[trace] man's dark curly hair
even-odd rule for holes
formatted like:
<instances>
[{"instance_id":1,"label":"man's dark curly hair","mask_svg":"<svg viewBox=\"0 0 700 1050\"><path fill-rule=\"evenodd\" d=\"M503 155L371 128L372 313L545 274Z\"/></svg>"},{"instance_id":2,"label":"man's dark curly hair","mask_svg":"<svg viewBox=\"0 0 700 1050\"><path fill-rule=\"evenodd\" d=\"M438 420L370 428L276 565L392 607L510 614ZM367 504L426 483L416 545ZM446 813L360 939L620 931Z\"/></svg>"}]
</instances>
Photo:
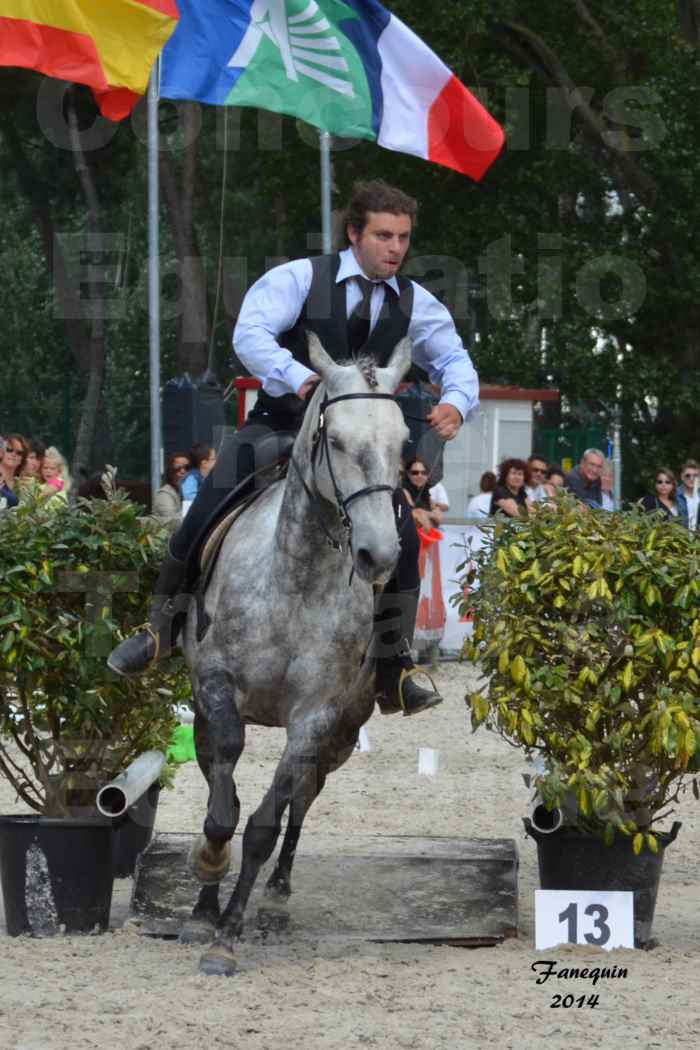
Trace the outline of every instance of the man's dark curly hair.
<instances>
[{"instance_id":1,"label":"man's dark curly hair","mask_svg":"<svg viewBox=\"0 0 700 1050\"><path fill-rule=\"evenodd\" d=\"M367 223L369 212L386 212L396 215L408 215L415 227L418 206L417 201L397 188L390 185L381 180L359 181L353 185L352 194L344 215L343 227L345 231L346 243L350 243L347 233L348 224L361 234Z\"/></svg>"}]
</instances>

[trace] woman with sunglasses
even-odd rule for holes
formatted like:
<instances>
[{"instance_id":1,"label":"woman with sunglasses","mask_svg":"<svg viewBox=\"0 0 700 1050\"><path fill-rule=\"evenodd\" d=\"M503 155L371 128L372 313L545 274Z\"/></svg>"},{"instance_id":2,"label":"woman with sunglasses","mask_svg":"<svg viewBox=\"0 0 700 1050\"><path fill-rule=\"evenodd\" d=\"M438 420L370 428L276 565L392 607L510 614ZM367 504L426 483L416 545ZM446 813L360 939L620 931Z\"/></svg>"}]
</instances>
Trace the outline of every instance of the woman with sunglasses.
<instances>
[{"instance_id":1,"label":"woman with sunglasses","mask_svg":"<svg viewBox=\"0 0 700 1050\"><path fill-rule=\"evenodd\" d=\"M18 498L10 487L5 482L5 476L3 470L3 466L6 447L6 443L4 438L0 436L0 511L18 506Z\"/></svg>"},{"instance_id":2,"label":"woman with sunglasses","mask_svg":"<svg viewBox=\"0 0 700 1050\"><path fill-rule=\"evenodd\" d=\"M429 488L429 472L425 463L419 459L414 459L407 464L403 483L403 490L413 515L416 525L427 530L439 526L443 519L443 514L430 495Z\"/></svg>"},{"instance_id":3,"label":"woman with sunglasses","mask_svg":"<svg viewBox=\"0 0 700 1050\"><path fill-rule=\"evenodd\" d=\"M191 459L186 453L175 452L168 457L162 485L157 491L153 500L153 516L168 527L174 529L180 525L182 518L182 497L180 489L180 484L187 475L191 468Z\"/></svg>"},{"instance_id":4,"label":"woman with sunglasses","mask_svg":"<svg viewBox=\"0 0 700 1050\"><path fill-rule=\"evenodd\" d=\"M8 499L8 505L15 505L18 498L17 483L25 463L28 447L26 440L22 435L14 433L6 436L4 453L0 467L0 485L14 496L14 503Z\"/></svg>"},{"instance_id":5,"label":"woman with sunglasses","mask_svg":"<svg viewBox=\"0 0 700 1050\"><path fill-rule=\"evenodd\" d=\"M639 505L648 513L661 511L667 520L672 520L679 517L679 507L676 499L677 483L674 474L668 468L662 467L657 470L655 477L654 490L653 494L647 494L639 501Z\"/></svg>"}]
</instances>

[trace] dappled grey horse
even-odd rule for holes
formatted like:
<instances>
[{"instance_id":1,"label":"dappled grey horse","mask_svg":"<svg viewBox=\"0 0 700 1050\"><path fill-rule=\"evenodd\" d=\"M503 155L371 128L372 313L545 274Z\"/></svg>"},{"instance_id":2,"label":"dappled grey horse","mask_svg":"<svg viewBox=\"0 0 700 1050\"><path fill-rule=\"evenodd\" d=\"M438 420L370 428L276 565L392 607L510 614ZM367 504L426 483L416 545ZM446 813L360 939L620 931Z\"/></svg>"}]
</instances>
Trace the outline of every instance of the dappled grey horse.
<instances>
[{"instance_id":1,"label":"dappled grey horse","mask_svg":"<svg viewBox=\"0 0 700 1050\"><path fill-rule=\"evenodd\" d=\"M203 834L197 839L189 860L203 885L196 905L180 936L184 942L210 942L199 963L202 974L234 973L234 943L241 933L245 909L260 868L272 854L287 809L287 825L279 857L266 886L266 894L282 902L289 896L292 864L303 821L329 774L351 755L360 729L373 710L373 585L387 581L398 559L399 545L392 500L407 429L392 394L410 365L410 341L398 343L386 368L376 368L370 360L336 365L312 335L309 356L321 379L296 440L286 480L270 486L235 523L225 540L204 601L212 623L202 642L197 642L195 616L188 619L182 644L193 682L197 757L210 789ZM231 840L241 811L232 774L244 748L246 723L285 727L288 740L269 789L248 822L243 837L241 869L230 901L221 913L218 885L230 866Z\"/></svg>"}]
</instances>

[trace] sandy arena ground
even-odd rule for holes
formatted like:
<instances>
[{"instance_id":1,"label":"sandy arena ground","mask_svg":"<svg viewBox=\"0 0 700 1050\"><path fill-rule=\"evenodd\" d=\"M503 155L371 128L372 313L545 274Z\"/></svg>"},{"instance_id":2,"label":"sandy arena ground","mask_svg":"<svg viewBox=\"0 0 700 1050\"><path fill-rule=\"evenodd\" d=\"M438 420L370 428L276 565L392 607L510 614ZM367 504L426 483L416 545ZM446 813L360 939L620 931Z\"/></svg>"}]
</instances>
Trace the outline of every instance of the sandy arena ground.
<instances>
[{"instance_id":1,"label":"sandy arena ground","mask_svg":"<svg viewBox=\"0 0 700 1050\"><path fill-rule=\"evenodd\" d=\"M577 1050L631 1047L698 1047L700 1043L700 900L697 855L700 848L700 808L689 795L675 815L684 822L679 838L668 850L654 924L657 947L650 951L615 951L569 948L536 953L533 946L533 892L537 884L536 848L521 828L527 800L521 777L524 756L484 730L472 736L462 700L469 670L447 663L436 676L447 702L431 713L413 719L373 717L367 727L372 751L356 755L330 779L307 819L299 850L344 852L356 833L514 838L520 854L520 938L495 948L468 949L400 944L281 942L252 938L240 946L238 975L230 979L197 976L198 949L147 938L120 927L103 936L38 939L2 937L0 971L0 1050L87 1050L119 1047L128 1050L193 1050L231 1047L257 1049L384 1047L394 1050L454 1050L459 1047ZM268 783L283 740L279 731L252 728L237 776L243 811L240 829ZM199 831L205 808L204 782L194 764L180 769L174 791L162 794L156 827L161 831ZM530 964L541 958L556 958L561 966L627 966L628 978L614 981L554 980L538 986ZM551 1009L553 993L587 994L599 993L598 1008ZM439 749L439 772L432 778L417 775L418 747ZM123 915L131 881L125 879L116 886L117 915ZM0 811L18 811L4 781L0 783Z\"/></svg>"}]
</instances>

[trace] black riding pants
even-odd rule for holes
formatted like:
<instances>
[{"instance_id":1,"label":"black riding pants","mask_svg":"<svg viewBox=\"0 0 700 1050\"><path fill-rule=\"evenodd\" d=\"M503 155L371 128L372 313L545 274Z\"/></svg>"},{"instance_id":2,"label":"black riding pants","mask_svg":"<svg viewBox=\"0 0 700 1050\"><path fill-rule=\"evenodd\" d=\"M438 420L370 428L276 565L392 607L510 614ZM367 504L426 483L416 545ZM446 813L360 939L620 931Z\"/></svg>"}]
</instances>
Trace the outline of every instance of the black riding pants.
<instances>
[{"instance_id":1,"label":"black riding pants","mask_svg":"<svg viewBox=\"0 0 700 1050\"><path fill-rule=\"evenodd\" d=\"M291 436L297 432L301 424L301 418L254 412L240 429L227 435L218 453L215 466L203 483L181 526L171 537L170 548L172 555L182 561L189 560L197 551L211 522L239 484L256 470L275 462ZM414 521L403 491L398 488L394 494L394 507L400 538L401 551L395 571L385 590L392 593L413 590L419 586L418 558L419 541ZM241 496L253 491L257 480L252 478L240 491Z\"/></svg>"}]
</instances>

